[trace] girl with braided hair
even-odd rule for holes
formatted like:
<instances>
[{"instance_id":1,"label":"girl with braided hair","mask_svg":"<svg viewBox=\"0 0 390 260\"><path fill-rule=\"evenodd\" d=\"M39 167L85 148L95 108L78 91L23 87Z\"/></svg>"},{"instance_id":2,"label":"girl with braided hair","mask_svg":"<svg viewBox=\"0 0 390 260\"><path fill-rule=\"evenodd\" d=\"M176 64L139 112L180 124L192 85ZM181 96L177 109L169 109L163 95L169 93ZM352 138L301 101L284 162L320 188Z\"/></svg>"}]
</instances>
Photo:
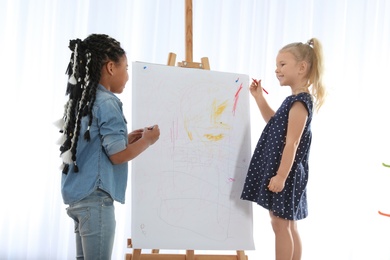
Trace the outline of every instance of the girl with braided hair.
<instances>
[{"instance_id":1,"label":"girl with braided hair","mask_svg":"<svg viewBox=\"0 0 390 260\"><path fill-rule=\"evenodd\" d=\"M322 83L322 50L320 42L314 38L305 43L291 43L282 48L277 55L275 72L281 86L290 86L292 93L284 101L276 112L270 107L265 99L261 85L261 81L254 80L250 86L250 91L256 102L263 118L267 123L260 137L252 157L241 196L242 199L255 202L269 211L273 230L275 234L275 251L277 260L301 260L302 249L300 237L297 228L297 220L304 219L308 216L306 189L308 178L308 163L311 140L311 124L313 113L313 105L318 110L324 102L325 94L325 89Z\"/></svg>"},{"instance_id":2,"label":"girl with braided hair","mask_svg":"<svg viewBox=\"0 0 390 260\"><path fill-rule=\"evenodd\" d=\"M128 162L139 155L158 140L160 134L159 127L155 125L136 130L128 133L120 99L115 95L123 92L125 85L128 80L128 65L126 55L119 42L107 35L101 34L92 34L84 40L76 39L70 41L71 58L67 71L69 78L66 93L69 97L62 120L61 131L64 139L60 148L63 164L61 189L64 203L69 205L66 212L74 220L75 226L77 259L89 259L94 260L111 258L115 233L115 225L114 200L124 204L128 173Z\"/></svg>"}]
</instances>

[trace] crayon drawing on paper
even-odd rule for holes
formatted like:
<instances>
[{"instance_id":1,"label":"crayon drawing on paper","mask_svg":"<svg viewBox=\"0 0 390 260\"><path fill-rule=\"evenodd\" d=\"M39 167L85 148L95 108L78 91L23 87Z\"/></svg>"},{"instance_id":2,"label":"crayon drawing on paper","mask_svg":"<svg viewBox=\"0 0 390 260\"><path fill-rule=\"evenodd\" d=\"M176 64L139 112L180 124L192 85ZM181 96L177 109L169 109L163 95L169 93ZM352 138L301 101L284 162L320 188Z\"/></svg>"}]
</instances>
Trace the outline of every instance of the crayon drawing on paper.
<instances>
[{"instance_id":1,"label":"crayon drawing on paper","mask_svg":"<svg viewBox=\"0 0 390 260\"><path fill-rule=\"evenodd\" d=\"M158 124L160 128L160 139L144 153L132 161L131 183L132 197L132 240L134 248L226 250L247 250L254 249L252 227L252 207L250 202L239 200L251 155L248 87L249 79L248 75L167 66L134 61L132 75L132 128L136 129Z\"/></svg>"}]
</instances>

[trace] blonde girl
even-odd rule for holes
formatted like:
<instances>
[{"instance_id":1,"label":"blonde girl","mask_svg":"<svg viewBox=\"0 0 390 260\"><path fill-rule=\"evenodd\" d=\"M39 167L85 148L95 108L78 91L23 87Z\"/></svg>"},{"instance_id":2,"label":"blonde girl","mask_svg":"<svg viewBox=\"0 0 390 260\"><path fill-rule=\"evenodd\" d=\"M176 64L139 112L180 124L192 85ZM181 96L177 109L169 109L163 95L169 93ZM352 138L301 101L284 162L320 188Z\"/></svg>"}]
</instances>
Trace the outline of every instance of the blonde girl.
<instances>
[{"instance_id":1,"label":"blonde girl","mask_svg":"<svg viewBox=\"0 0 390 260\"><path fill-rule=\"evenodd\" d=\"M320 43L316 38L312 38L306 43L292 43L285 46L279 51L276 60L276 76L282 86L289 86L292 94L286 98L276 112L268 104L263 94L261 83L254 80L250 86L250 91L258 106L262 116L267 123L260 137L252 157L245 182L241 198L245 200L255 202L269 211L273 230L275 234L275 254L277 260L300 260L302 253L302 246L297 227L297 221L306 218L308 214L306 189L309 171L308 162L312 135L311 128L313 109L317 110L322 106L325 96L325 89L322 82L323 67L322 48Z\"/></svg>"}]
</instances>

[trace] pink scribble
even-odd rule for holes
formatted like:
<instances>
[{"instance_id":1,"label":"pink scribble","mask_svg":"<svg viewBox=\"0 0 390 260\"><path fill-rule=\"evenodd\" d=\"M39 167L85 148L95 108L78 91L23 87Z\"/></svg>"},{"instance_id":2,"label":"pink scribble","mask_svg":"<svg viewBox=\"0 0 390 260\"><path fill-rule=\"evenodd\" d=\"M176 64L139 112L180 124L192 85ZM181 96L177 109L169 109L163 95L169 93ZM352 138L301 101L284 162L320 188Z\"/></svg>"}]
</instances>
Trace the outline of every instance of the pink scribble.
<instances>
[{"instance_id":1,"label":"pink scribble","mask_svg":"<svg viewBox=\"0 0 390 260\"><path fill-rule=\"evenodd\" d=\"M228 178L229 182L234 182L236 180L233 178Z\"/></svg>"},{"instance_id":2,"label":"pink scribble","mask_svg":"<svg viewBox=\"0 0 390 260\"><path fill-rule=\"evenodd\" d=\"M243 87L242 88L242 83L241 83L238 89L235 94L234 99L234 103L232 112L234 116L235 115L237 103L238 102L239 94Z\"/></svg>"},{"instance_id":3,"label":"pink scribble","mask_svg":"<svg viewBox=\"0 0 390 260\"><path fill-rule=\"evenodd\" d=\"M177 121L173 121L172 124L172 126L170 130L170 135L171 141L173 144L173 150L175 147L175 142L178 138L178 123Z\"/></svg>"}]
</instances>

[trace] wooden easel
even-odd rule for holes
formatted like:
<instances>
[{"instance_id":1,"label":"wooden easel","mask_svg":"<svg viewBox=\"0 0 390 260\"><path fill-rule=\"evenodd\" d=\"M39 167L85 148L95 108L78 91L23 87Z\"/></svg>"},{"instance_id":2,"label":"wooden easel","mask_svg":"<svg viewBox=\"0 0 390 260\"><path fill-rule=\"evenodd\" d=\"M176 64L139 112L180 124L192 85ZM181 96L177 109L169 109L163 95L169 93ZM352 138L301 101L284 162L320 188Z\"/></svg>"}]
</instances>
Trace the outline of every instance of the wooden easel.
<instances>
[{"instance_id":1,"label":"wooden easel","mask_svg":"<svg viewBox=\"0 0 390 260\"><path fill-rule=\"evenodd\" d=\"M141 249L133 249L133 254L126 254L125 260L248 260L248 258L245 254L243 250L236 250L236 255L195 255L194 250L186 250L186 255L174 254L159 254L159 249L152 249L150 254L141 254ZM192 11L192 0L185 0L185 46L186 56L185 61L178 62L178 67L192 68L196 68L201 69L210 70L209 59L206 57L201 58L201 63L193 62L193 54ZM169 66L175 66L176 58L176 53L169 52L167 64ZM132 244L131 239L127 239L127 247L132 249Z\"/></svg>"},{"instance_id":2,"label":"wooden easel","mask_svg":"<svg viewBox=\"0 0 390 260\"><path fill-rule=\"evenodd\" d=\"M152 249L150 254L141 254L141 249L133 249L133 254L126 254L125 260L248 260L248 258L245 254L243 250L237 250L235 255L195 255L194 250L186 250L186 254L159 254L159 249ZM131 239L128 239L127 243L128 248L132 248Z\"/></svg>"},{"instance_id":3,"label":"wooden easel","mask_svg":"<svg viewBox=\"0 0 390 260\"><path fill-rule=\"evenodd\" d=\"M186 56L184 61L178 62L178 66L182 67L191 68L196 68L210 70L209 59L206 57L201 58L201 63L193 62L193 31L192 18L193 14L192 9L192 0L185 0L185 48ZM168 56L167 66L175 66L176 54L171 52Z\"/></svg>"}]
</instances>

